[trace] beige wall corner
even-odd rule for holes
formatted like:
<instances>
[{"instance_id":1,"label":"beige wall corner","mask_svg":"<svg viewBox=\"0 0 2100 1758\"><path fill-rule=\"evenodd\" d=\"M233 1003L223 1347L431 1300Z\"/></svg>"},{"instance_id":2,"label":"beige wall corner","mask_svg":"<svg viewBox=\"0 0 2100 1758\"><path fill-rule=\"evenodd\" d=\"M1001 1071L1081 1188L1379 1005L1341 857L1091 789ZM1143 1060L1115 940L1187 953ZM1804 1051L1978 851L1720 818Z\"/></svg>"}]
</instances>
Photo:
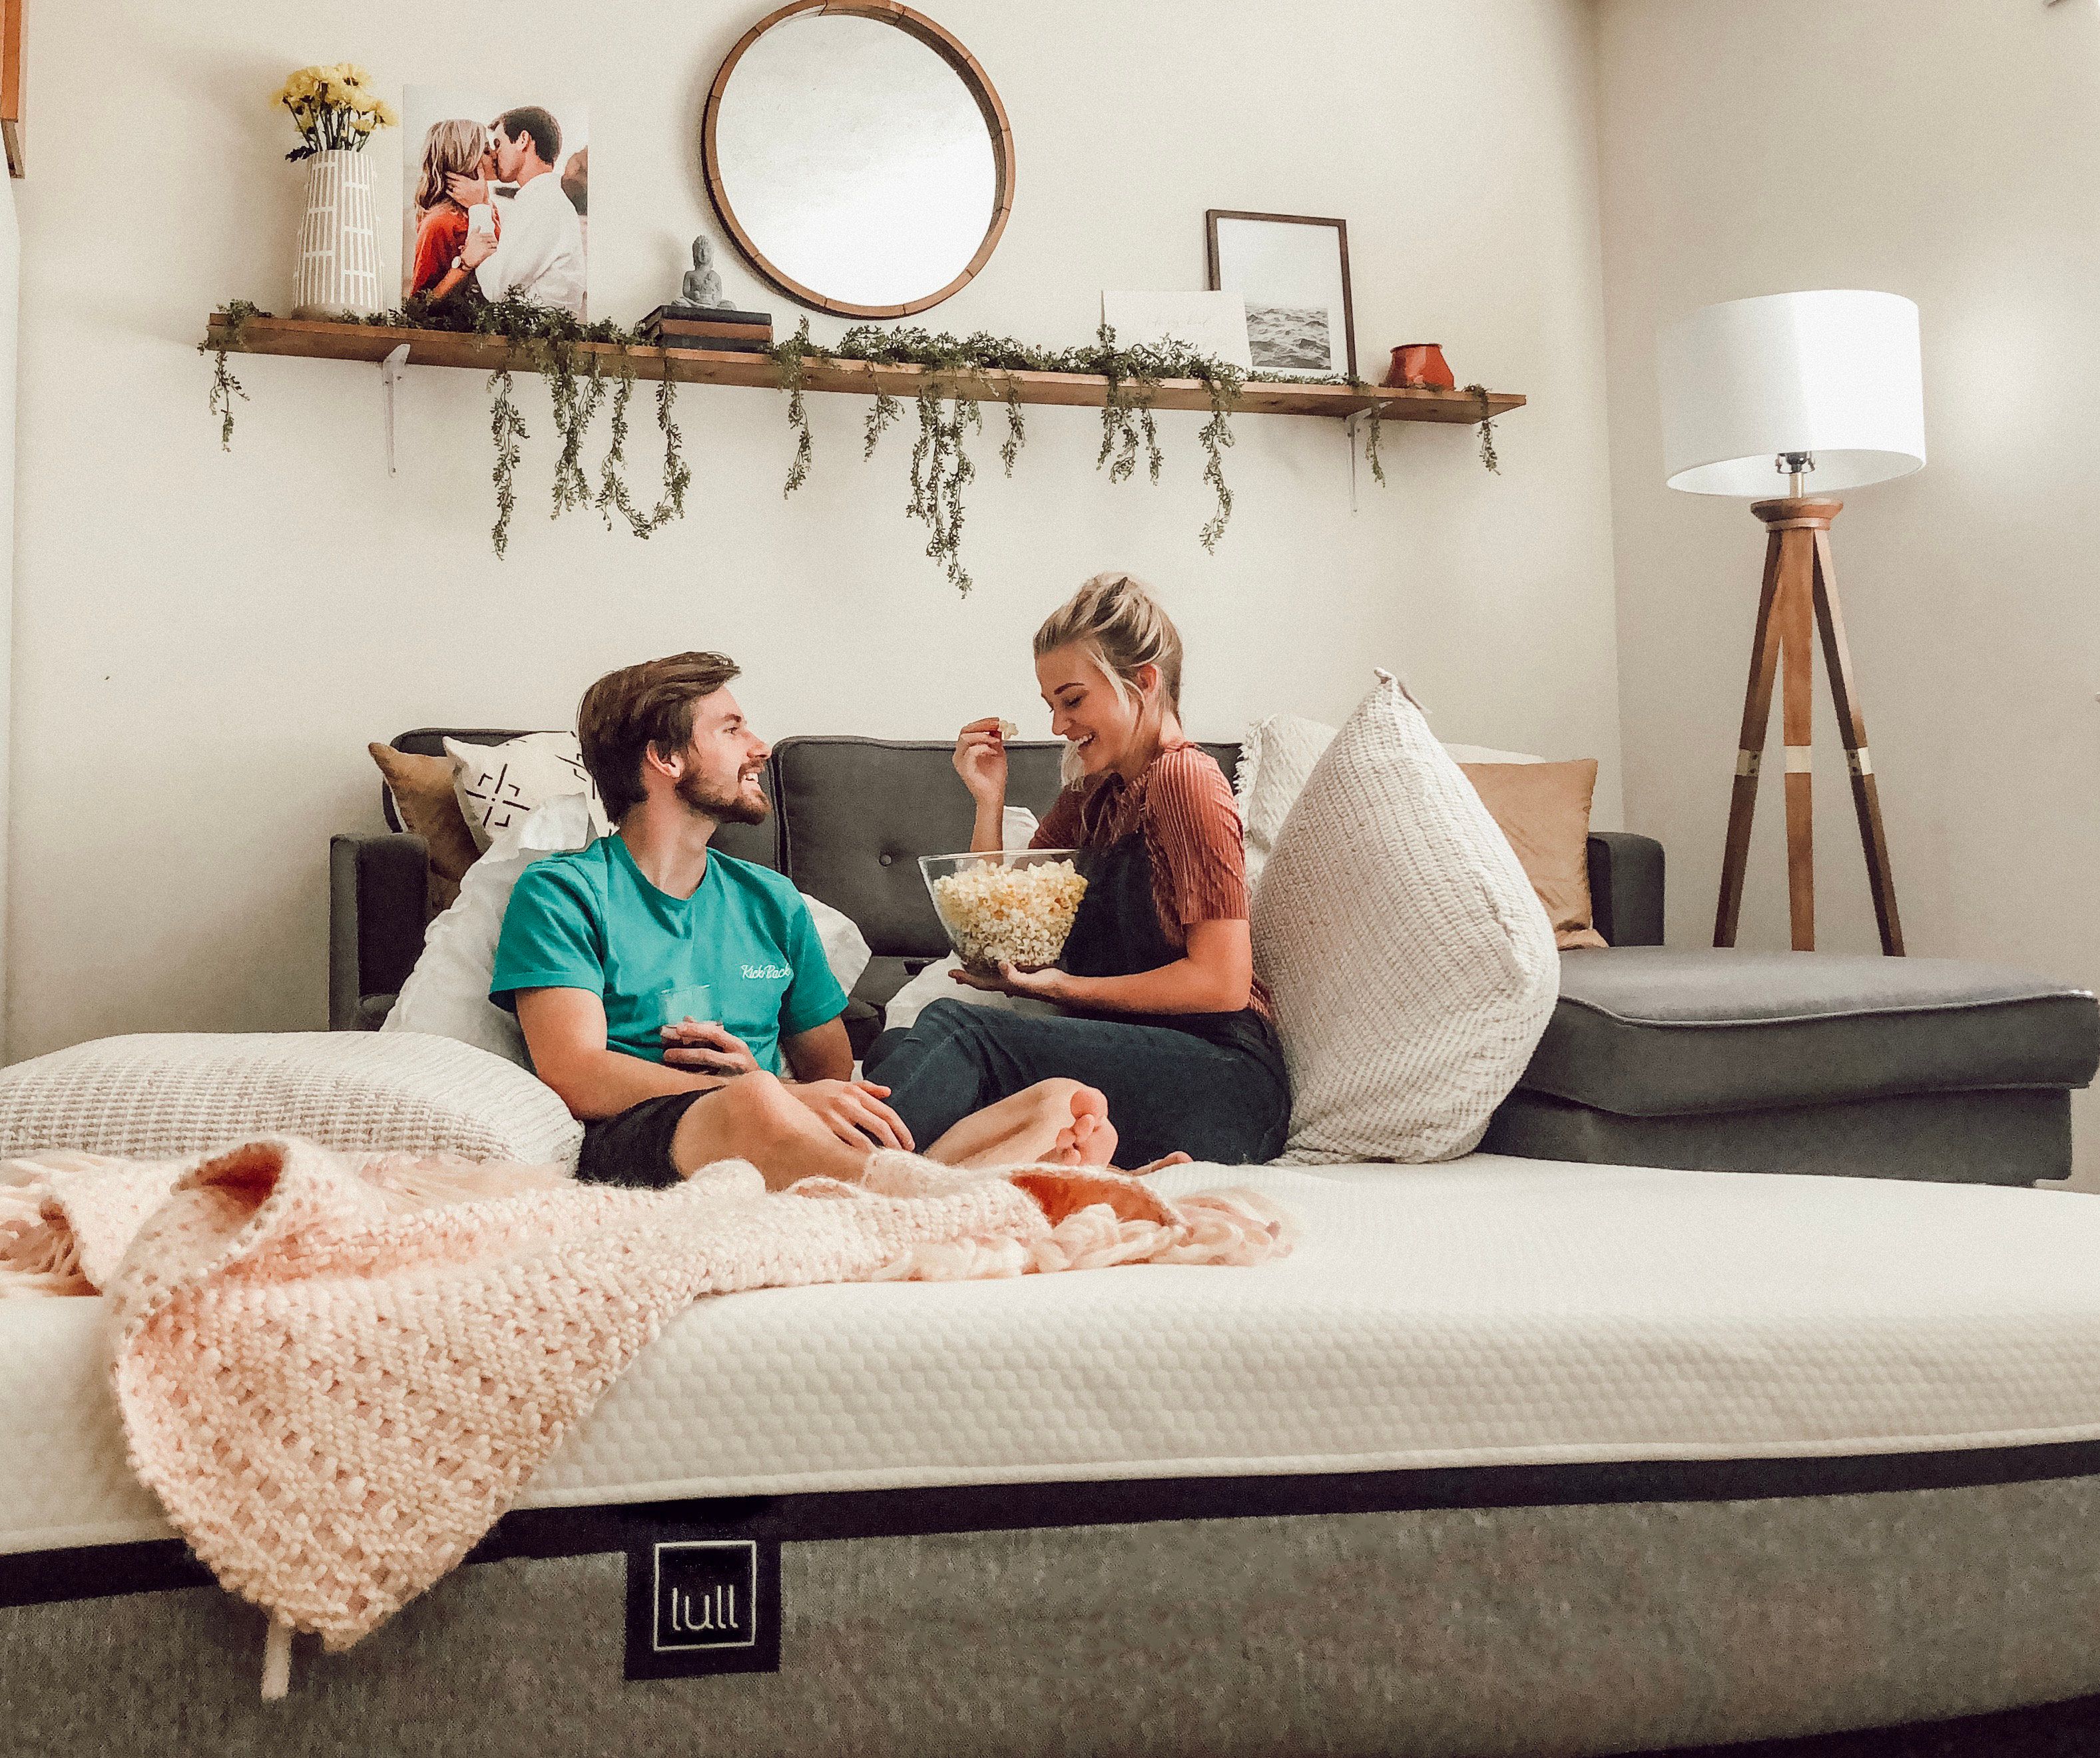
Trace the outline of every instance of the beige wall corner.
<instances>
[{"instance_id":1,"label":"beige wall corner","mask_svg":"<svg viewBox=\"0 0 2100 1758\"><path fill-rule=\"evenodd\" d=\"M1802 288L1864 288L1907 294L1921 307L1930 464L1915 476L1854 491L1833 534L1837 566L1911 953L2004 962L2085 985L2100 985L2100 595L2093 584L2100 506L2091 484L2100 441L2100 10L1985 0L1834 0L1807 13L1780 0L1605 0L1600 10L1601 130L1621 691L1629 822L1669 844L1673 940L1696 945L1709 936L1763 540L1744 503L1668 491L1662 485L1653 351L1657 328L1707 302ZM1877 945L1842 763L1826 697L1818 724L1816 875L1824 947L1872 951ZM1745 910L1743 945L1787 944L1779 786L1767 779ZM2080 1099L2083 1181L2100 1171L2100 1104Z\"/></svg>"},{"instance_id":2,"label":"beige wall corner","mask_svg":"<svg viewBox=\"0 0 2100 1758\"><path fill-rule=\"evenodd\" d=\"M0 178L0 995L4 995L11 973L8 934L11 814L11 745L12 641L14 581L17 341L19 315L20 240L13 180ZM7 1020L0 1010L0 1064L7 1060Z\"/></svg>"}]
</instances>

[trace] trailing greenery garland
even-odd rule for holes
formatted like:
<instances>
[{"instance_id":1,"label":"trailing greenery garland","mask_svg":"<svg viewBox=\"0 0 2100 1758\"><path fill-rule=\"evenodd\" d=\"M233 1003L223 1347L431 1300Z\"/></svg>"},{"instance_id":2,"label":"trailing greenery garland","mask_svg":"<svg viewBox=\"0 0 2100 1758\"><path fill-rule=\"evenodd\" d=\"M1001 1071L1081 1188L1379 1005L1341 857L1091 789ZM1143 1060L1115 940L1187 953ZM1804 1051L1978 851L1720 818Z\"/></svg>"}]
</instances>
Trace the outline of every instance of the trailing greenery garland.
<instances>
[{"instance_id":1,"label":"trailing greenery garland","mask_svg":"<svg viewBox=\"0 0 2100 1758\"><path fill-rule=\"evenodd\" d=\"M249 301L229 301L226 311L227 321L223 341L216 346L208 341L199 345L199 353L215 355L214 374L208 403L212 413L221 420L222 450L230 452L234 425L234 399L248 400L245 389L228 366L228 350L243 346L247 324L256 315L269 315Z\"/></svg>"},{"instance_id":2,"label":"trailing greenery garland","mask_svg":"<svg viewBox=\"0 0 2100 1758\"><path fill-rule=\"evenodd\" d=\"M1006 430L998 455L1009 478L1027 438L1019 373L1087 375L1106 380L1096 465L1117 484L1135 477L1140 457L1156 485L1165 462L1154 408L1163 380L1195 380L1207 389L1210 412L1197 435L1215 505L1198 537L1213 553L1229 525L1234 500L1224 470L1224 452L1235 443L1229 421L1248 381L1342 384L1366 396L1376 388L1352 374L1310 377L1252 372L1176 343L1121 348L1105 323L1090 344L1052 351L979 331L963 339L913 327L857 326L827 349L812 341L806 317L794 333L767 350L796 443L782 493L790 496L807 481L814 451L804 391L809 360L839 359L922 368L928 376L914 400L919 429L910 458L908 514L928 527L927 554L964 595L973 581L960 557L965 490L977 475L964 436L982 433L981 401L966 392L990 375L1003 375ZM661 494L647 513L633 507L624 475L638 335L607 319L585 323L563 312L514 297L491 304L456 297L440 304L421 298L362 320L370 325L498 337L510 345L488 379L496 516L491 537L497 557L505 556L515 504L515 474L529 434L514 399L514 362L548 377L558 438L550 518L587 505L642 540L683 514L690 478L674 414L677 382L667 375L658 382L656 417L664 449ZM227 364L253 317L269 315L247 301L231 301L221 338L199 346L216 358L208 406L220 420L222 447L230 450L236 401L248 395ZM877 390L864 425L864 460L902 414L902 402L888 390ZM593 494L581 461L584 441L609 399L609 433ZM1364 449L1375 481L1383 486L1381 404L1368 403ZM1498 473L1488 392L1477 384L1465 388L1480 400L1480 454L1485 468Z\"/></svg>"},{"instance_id":3,"label":"trailing greenery garland","mask_svg":"<svg viewBox=\"0 0 2100 1758\"><path fill-rule=\"evenodd\" d=\"M1484 469L1493 474L1499 474L1498 457L1493 437L1493 420L1491 412L1490 394L1482 384L1474 383L1465 387L1467 392L1477 397L1480 402L1481 415L1479 430L1479 453Z\"/></svg>"},{"instance_id":4,"label":"trailing greenery garland","mask_svg":"<svg viewBox=\"0 0 2100 1758\"><path fill-rule=\"evenodd\" d=\"M1181 346L1118 347L1112 328L1104 324L1092 344L1054 351L979 332L963 338L912 327L856 326L830 348L813 342L805 318L794 333L770 349L778 382L789 397L788 418L797 443L783 493L792 493L807 480L813 446L802 390L809 359L840 359L922 368L929 377L915 400L920 431L911 455L908 513L929 526L928 555L942 566L951 583L966 593L971 579L960 557L964 490L976 472L963 446L963 430L982 430L979 399L955 394L958 381L1027 372L1096 376L1108 381L1096 465L1118 484L1135 476L1140 457L1151 482L1160 481L1165 460L1153 406L1162 379L1196 379L1208 389L1211 411L1198 436L1205 454L1203 479L1215 494L1215 510L1199 533L1206 550L1215 550L1229 522L1233 500L1224 475L1223 454L1233 443L1229 419L1247 375L1229 363ZM1007 430L998 452L1005 474L1010 477L1027 436L1019 380L1008 375L1003 398ZM865 424L863 457L871 459L884 434L902 412L900 401L885 390L878 394Z\"/></svg>"},{"instance_id":5,"label":"trailing greenery garland","mask_svg":"<svg viewBox=\"0 0 2100 1758\"><path fill-rule=\"evenodd\" d=\"M691 475L682 456L682 435L673 419L677 385L666 377L657 390L657 421L664 444L661 495L647 513L635 509L624 477L629 412L636 378L633 353L645 346L633 331L608 320L584 322L563 311L513 297L492 304L456 297L439 303L418 297L403 309L380 311L360 320L368 325L501 337L512 346L488 377L496 514L491 540L496 556L505 557L515 504L515 474L529 434L514 398L514 358L548 379L560 448L555 464L550 518L585 506L595 506L610 530L622 518L633 535L645 539L682 513ZM235 399L247 395L227 365L227 353L241 346L249 319L270 315L246 301L232 301L221 341L201 344L200 351L216 355L210 407L221 419L222 446L230 451ZM610 440L593 496L581 464L582 446L608 395L605 355L593 349L579 372L579 346L599 343L614 350Z\"/></svg>"}]
</instances>

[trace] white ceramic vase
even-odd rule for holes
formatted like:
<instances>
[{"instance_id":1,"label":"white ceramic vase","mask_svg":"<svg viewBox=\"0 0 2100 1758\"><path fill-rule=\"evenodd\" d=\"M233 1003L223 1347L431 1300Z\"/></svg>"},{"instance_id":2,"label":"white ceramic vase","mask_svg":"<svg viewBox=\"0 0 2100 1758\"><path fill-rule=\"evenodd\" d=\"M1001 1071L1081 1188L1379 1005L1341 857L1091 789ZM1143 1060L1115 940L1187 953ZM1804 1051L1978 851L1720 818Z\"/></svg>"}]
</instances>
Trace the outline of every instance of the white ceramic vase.
<instances>
[{"instance_id":1,"label":"white ceramic vase","mask_svg":"<svg viewBox=\"0 0 2100 1758\"><path fill-rule=\"evenodd\" d=\"M363 317L381 309L373 162L361 151L332 148L309 158L305 207L294 279L293 315L308 318Z\"/></svg>"}]
</instances>

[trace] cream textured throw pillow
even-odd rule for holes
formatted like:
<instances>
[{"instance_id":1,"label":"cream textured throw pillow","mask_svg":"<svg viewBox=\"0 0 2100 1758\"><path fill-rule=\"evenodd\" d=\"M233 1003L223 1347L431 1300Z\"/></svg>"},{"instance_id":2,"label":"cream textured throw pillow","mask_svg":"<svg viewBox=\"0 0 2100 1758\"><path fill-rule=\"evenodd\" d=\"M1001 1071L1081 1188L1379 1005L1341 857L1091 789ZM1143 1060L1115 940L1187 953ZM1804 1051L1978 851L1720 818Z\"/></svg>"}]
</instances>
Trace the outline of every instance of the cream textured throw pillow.
<instances>
[{"instance_id":1,"label":"cream textured throw pillow","mask_svg":"<svg viewBox=\"0 0 2100 1758\"><path fill-rule=\"evenodd\" d=\"M1244 827L1246 877L1251 892L1257 883L1286 819L1315 766L1337 733L1332 726L1295 715L1282 714L1257 720L1249 726L1243 738L1236 795ZM1454 744L1445 747L1458 763L1529 764L1542 760L1536 756Z\"/></svg>"},{"instance_id":2,"label":"cream textured throw pillow","mask_svg":"<svg viewBox=\"0 0 2100 1758\"><path fill-rule=\"evenodd\" d=\"M1399 684L1384 674L1320 760L1284 824L1252 905L1256 969L1272 990L1294 1095L1286 1162L1430 1161L1470 1152L1525 1067L1555 1005L1560 966L1552 927L1526 874L1475 791Z\"/></svg>"},{"instance_id":3,"label":"cream textured throw pillow","mask_svg":"<svg viewBox=\"0 0 2100 1758\"><path fill-rule=\"evenodd\" d=\"M294 1135L334 1150L449 1152L473 1159L574 1165L583 1132L559 1099L536 1077L496 1055L447 1039L410 1033L333 1033L135 1034L90 1042L0 1070L0 1158L55 1148L153 1159L174 1159L270 1135Z\"/></svg>"},{"instance_id":4,"label":"cream textured throw pillow","mask_svg":"<svg viewBox=\"0 0 2100 1758\"><path fill-rule=\"evenodd\" d=\"M601 800L582 763L577 735L565 731L528 734L492 747L444 738L443 747L455 765L454 786L460 807L478 848L484 853L503 831L519 825L542 804L558 797L580 793L588 799L592 822L598 835L607 834L610 826Z\"/></svg>"}]
</instances>

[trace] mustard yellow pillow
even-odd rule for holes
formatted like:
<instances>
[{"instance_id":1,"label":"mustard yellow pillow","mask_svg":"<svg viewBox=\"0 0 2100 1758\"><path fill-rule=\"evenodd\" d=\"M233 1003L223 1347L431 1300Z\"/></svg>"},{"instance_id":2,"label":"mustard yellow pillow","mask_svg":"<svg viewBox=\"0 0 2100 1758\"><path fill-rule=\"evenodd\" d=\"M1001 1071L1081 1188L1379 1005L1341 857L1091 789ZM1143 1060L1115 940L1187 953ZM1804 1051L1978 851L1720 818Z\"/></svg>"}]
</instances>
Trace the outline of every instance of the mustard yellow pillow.
<instances>
[{"instance_id":1,"label":"mustard yellow pillow","mask_svg":"<svg viewBox=\"0 0 2100 1758\"><path fill-rule=\"evenodd\" d=\"M1460 764L1520 861L1551 921L1559 948L1604 947L1608 943L1595 930L1587 861L1589 822L1598 764L1595 759L1527 764Z\"/></svg>"},{"instance_id":2,"label":"mustard yellow pillow","mask_svg":"<svg viewBox=\"0 0 2100 1758\"><path fill-rule=\"evenodd\" d=\"M367 747L386 780L404 828L426 841L430 861L429 904L433 913L448 908L458 896L459 883L480 854L453 791L454 764L450 758L405 753L376 742Z\"/></svg>"}]
</instances>

